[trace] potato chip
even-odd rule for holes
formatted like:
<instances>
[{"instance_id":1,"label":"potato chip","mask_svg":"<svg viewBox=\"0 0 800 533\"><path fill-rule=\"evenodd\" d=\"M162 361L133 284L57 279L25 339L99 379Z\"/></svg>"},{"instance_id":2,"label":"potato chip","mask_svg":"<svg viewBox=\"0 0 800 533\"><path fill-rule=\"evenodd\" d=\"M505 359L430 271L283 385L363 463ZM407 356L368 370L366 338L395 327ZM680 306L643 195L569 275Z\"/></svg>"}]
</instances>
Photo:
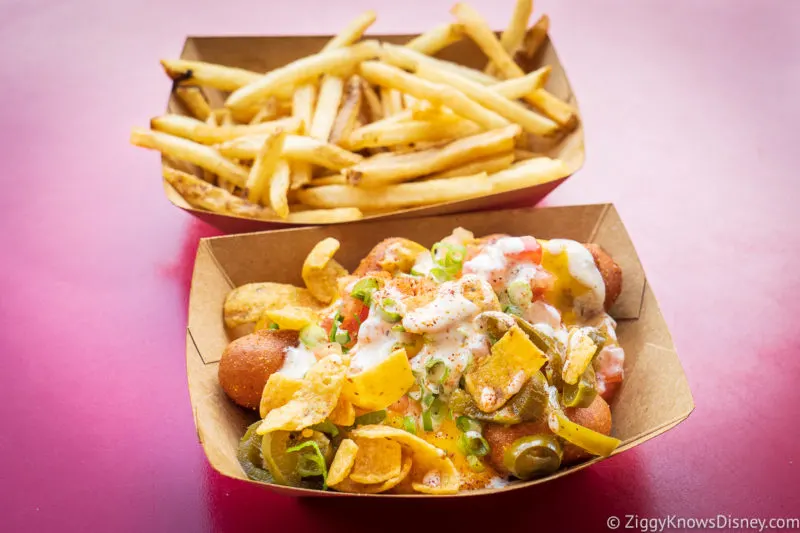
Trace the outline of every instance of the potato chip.
<instances>
[{"instance_id":1,"label":"potato chip","mask_svg":"<svg viewBox=\"0 0 800 533\"><path fill-rule=\"evenodd\" d=\"M310 324L317 323L319 318L317 313L311 308L307 307L290 305L279 309L273 309L265 312L265 315L268 319L277 324L280 329L299 330Z\"/></svg>"},{"instance_id":2,"label":"potato chip","mask_svg":"<svg viewBox=\"0 0 800 533\"><path fill-rule=\"evenodd\" d=\"M415 381L405 350L402 348L395 351L386 359L380 363L366 370L347 376L342 395L356 406L371 411L384 409L398 400L411 388Z\"/></svg>"},{"instance_id":3,"label":"potato chip","mask_svg":"<svg viewBox=\"0 0 800 533\"><path fill-rule=\"evenodd\" d=\"M491 355L479 361L474 369L464 376L466 388L480 409L485 412L492 412L502 407L512 396L518 392L531 376L535 372L547 361L545 354L533 344L521 328L515 325L505 333L501 339L491 347Z\"/></svg>"},{"instance_id":4,"label":"potato chip","mask_svg":"<svg viewBox=\"0 0 800 533\"><path fill-rule=\"evenodd\" d=\"M279 309L289 305L302 306L317 310L322 309L322 303L313 297L308 290L287 284L265 282L245 284L232 290L226 298L223 311L226 327L233 328L249 323L256 323L267 310Z\"/></svg>"},{"instance_id":5,"label":"potato chip","mask_svg":"<svg viewBox=\"0 0 800 533\"><path fill-rule=\"evenodd\" d=\"M333 256L339 248L340 244L338 240L329 237L317 243L305 259L302 269L302 277L308 289L314 297L325 303L333 301L338 296L338 278L348 275L347 270L334 260Z\"/></svg>"},{"instance_id":6,"label":"potato chip","mask_svg":"<svg viewBox=\"0 0 800 533\"><path fill-rule=\"evenodd\" d=\"M286 404L300 388L302 384L302 380L288 377L280 373L273 373L270 376L263 390L259 410L262 419L271 411Z\"/></svg>"},{"instance_id":7,"label":"potato chip","mask_svg":"<svg viewBox=\"0 0 800 533\"><path fill-rule=\"evenodd\" d=\"M343 396L340 396L336 406L328 417L333 424L341 426L352 426L354 423L356 415L354 405Z\"/></svg>"},{"instance_id":8,"label":"potato chip","mask_svg":"<svg viewBox=\"0 0 800 533\"><path fill-rule=\"evenodd\" d=\"M352 439L344 439L340 444L335 456L328 471L327 482L329 486L337 485L346 479L349 475L353 467L359 447Z\"/></svg>"},{"instance_id":9,"label":"potato chip","mask_svg":"<svg viewBox=\"0 0 800 533\"><path fill-rule=\"evenodd\" d=\"M380 483L396 477L400 474L402 465L402 450L400 444L391 440L383 438L374 439L370 438L356 440L358 451L350 476L353 481L364 484L371 484Z\"/></svg>"},{"instance_id":10,"label":"potato chip","mask_svg":"<svg viewBox=\"0 0 800 533\"><path fill-rule=\"evenodd\" d=\"M375 494L387 491L397 486L407 479L408 475L411 470L412 464L412 459L410 454L404 454L402 460L402 467L400 473L396 476L382 483L369 485L358 483L350 479L345 479L331 488L341 492L369 494Z\"/></svg>"},{"instance_id":11,"label":"potato chip","mask_svg":"<svg viewBox=\"0 0 800 533\"><path fill-rule=\"evenodd\" d=\"M348 357L333 353L320 360L310 368L303 379L300 387L286 404L269 412L256 432L262 435L276 430L297 431L324 421L336 406L344 381L349 362Z\"/></svg>"},{"instance_id":12,"label":"potato chip","mask_svg":"<svg viewBox=\"0 0 800 533\"><path fill-rule=\"evenodd\" d=\"M453 494L458 492L460 483L458 471L452 461L446 456L445 452L417 436L398 428L381 425L370 425L357 428L350 433L351 438L363 440L385 438L392 440L410 449L413 461L412 474L412 487L420 492L443 494Z\"/></svg>"}]
</instances>

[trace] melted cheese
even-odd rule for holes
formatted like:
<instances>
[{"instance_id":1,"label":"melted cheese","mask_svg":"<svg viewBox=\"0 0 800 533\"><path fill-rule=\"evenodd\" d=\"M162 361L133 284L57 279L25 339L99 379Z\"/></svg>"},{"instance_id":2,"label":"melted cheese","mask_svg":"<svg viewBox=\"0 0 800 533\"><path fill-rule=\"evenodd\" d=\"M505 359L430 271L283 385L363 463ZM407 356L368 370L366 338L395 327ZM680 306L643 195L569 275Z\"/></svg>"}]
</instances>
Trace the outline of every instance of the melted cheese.
<instances>
[{"instance_id":1,"label":"melted cheese","mask_svg":"<svg viewBox=\"0 0 800 533\"><path fill-rule=\"evenodd\" d=\"M554 239L549 241L540 241L543 248L542 266L556 278L553 288L546 295L547 301L561 312L565 323L569 324L581 322L604 311L603 305L605 298L605 284L590 252L579 242L563 239Z\"/></svg>"}]
</instances>

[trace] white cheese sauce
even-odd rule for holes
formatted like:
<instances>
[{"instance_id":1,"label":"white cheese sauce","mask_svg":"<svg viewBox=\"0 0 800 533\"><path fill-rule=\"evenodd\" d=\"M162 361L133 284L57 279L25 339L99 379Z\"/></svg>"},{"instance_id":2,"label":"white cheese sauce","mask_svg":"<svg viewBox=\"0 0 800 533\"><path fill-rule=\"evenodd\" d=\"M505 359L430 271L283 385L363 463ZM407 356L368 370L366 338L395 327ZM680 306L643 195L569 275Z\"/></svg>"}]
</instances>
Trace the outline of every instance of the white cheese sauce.
<instances>
[{"instance_id":1,"label":"white cheese sauce","mask_svg":"<svg viewBox=\"0 0 800 533\"><path fill-rule=\"evenodd\" d=\"M551 255L555 256L566 252L569 273L577 282L590 289L585 293L576 297L574 303L576 314L580 317L593 315L604 310L605 292L605 285L601 274L595 263L591 253L581 244L575 241L564 239L553 239L545 242L544 246Z\"/></svg>"},{"instance_id":2,"label":"white cheese sauce","mask_svg":"<svg viewBox=\"0 0 800 533\"><path fill-rule=\"evenodd\" d=\"M298 346L286 348L284 362L278 373L290 378L298 379L302 379L306 373L317 361L315 355L301 342Z\"/></svg>"},{"instance_id":3,"label":"white cheese sauce","mask_svg":"<svg viewBox=\"0 0 800 533\"><path fill-rule=\"evenodd\" d=\"M445 282L438 288L436 298L429 303L410 312L405 315L402 322L404 328L408 331L414 333L433 333L442 331L449 328L465 319L474 315L478 312L478 306L463 296L462 289L462 283L465 278L461 280Z\"/></svg>"},{"instance_id":4,"label":"white cheese sauce","mask_svg":"<svg viewBox=\"0 0 800 533\"><path fill-rule=\"evenodd\" d=\"M350 373L354 374L376 366L388 358L398 343L402 342L402 334L391 330L392 324L382 320L380 314L374 305L370 310L368 316L359 327L357 344L351 350L351 357Z\"/></svg>"}]
</instances>

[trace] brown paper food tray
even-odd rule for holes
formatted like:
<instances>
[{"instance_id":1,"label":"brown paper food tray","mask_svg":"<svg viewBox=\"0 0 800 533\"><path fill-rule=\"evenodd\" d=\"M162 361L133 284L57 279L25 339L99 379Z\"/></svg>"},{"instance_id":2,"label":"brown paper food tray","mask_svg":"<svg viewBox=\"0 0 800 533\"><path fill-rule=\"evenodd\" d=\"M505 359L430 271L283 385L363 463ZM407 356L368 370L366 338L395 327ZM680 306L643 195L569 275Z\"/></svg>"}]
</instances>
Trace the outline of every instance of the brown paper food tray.
<instances>
[{"instance_id":1,"label":"brown paper food tray","mask_svg":"<svg viewBox=\"0 0 800 533\"><path fill-rule=\"evenodd\" d=\"M266 37L187 37L180 58L198 60L244 68L258 72L265 72L304 56L318 52L331 36L270 36ZM530 187L476 198L365 216L364 220L424 216L492 209L503 207L532 205L539 201L568 177ZM165 192L169 201L222 231L231 233L291 227L298 225L275 221L256 220L230 215L223 215L192 207L164 180ZM547 90L577 108L578 104L553 44L548 37L531 62L521 65L526 73L544 65L552 65L552 71L546 86ZM570 170L570 175L580 169L584 161L584 137L582 124L579 119L577 127L542 151L546 155L563 160ZM466 38L441 51L437 56L471 67L484 68L487 58L472 41ZM367 37L402 45L416 35L370 35ZM220 91L203 88L213 107L221 107L226 96ZM187 114L186 110L175 96L171 95L168 104L168 112ZM183 170L193 170L184 166L178 166ZM174 164L165 158L161 162Z\"/></svg>"},{"instance_id":2,"label":"brown paper food tray","mask_svg":"<svg viewBox=\"0 0 800 533\"><path fill-rule=\"evenodd\" d=\"M624 383L612 404L613 420L612 434L623 441L615 454L636 446L670 429L689 416L694 407L690 390L668 330L633 246L614 206L609 204L568 207L532 208L398 220L384 220L366 224L295 229L203 239L198 249L191 290L187 337L187 364L189 388L198 435L211 465L223 475L252 483L245 476L236 459L236 447L248 424L256 420L256 414L238 407L226 397L217 380L218 360L228 341L222 318L223 301L231 288L250 282L269 281L302 285L301 266L308 252L319 240L330 236L339 239L342 245L335 258L351 271L377 242L390 236L403 236L430 246L460 225L480 236L493 233L530 234L540 238L565 238L600 244L620 265L623 271L623 291L610 313L617 319L619 340L626 352ZM598 458L560 471L551 476L498 489L486 489L458 494L454 497L509 491L558 478L602 460ZM273 490L297 496L374 497L385 498L420 497L425 495L359 495L317 491L263 484Z\"/></svg>"}]
</instances>

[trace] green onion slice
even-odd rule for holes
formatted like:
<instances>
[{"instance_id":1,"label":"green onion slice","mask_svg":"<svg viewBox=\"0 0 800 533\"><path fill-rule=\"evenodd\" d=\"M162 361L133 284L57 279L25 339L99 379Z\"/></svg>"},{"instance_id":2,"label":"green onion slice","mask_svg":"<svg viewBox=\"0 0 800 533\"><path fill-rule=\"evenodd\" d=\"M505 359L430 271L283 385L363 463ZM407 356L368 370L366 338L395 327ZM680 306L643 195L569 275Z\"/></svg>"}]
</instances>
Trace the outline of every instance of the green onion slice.
<instances>
[{"instance_id":1,"label":"green onion slice","mask_svg":"<svg viewBox=\"0 0 800 533\"><path fill-rule=\"evenodd\" d=\"M297 467L297 473L302 477L310 477L323 476L323 490L327 490L327 467L326 462L318 444L314 441L307 441L295 446L287 449L286 453L300 452L307 447L311 449L299 455Z\"/></svg>"}]
</instances>

